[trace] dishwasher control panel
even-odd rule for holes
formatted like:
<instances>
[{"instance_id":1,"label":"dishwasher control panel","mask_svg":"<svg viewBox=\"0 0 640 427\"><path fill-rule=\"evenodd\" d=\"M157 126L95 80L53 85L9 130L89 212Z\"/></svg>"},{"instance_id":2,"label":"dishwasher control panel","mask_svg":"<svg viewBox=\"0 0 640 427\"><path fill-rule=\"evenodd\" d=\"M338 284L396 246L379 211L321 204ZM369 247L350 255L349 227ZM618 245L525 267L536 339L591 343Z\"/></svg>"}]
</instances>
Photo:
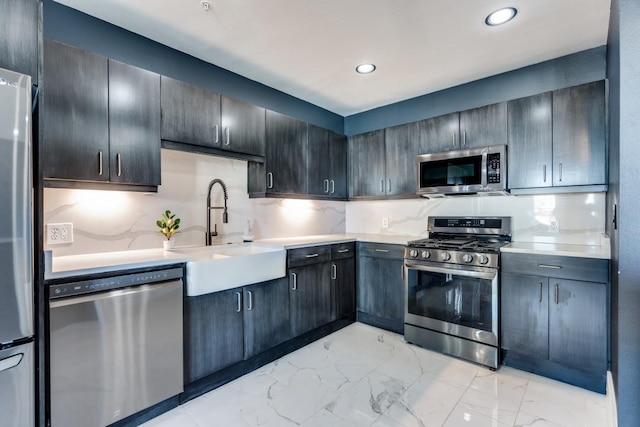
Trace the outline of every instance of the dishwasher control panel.
<instances>
[{"instance_id":1,"label":"dishwasher control panel","mask_svg":"<svg viewBox=\"0 0 640 427\"><path fill-rule=\"evenodd\" d=\"M67 283L49 286L49 298L54 299L92 293L140 285L167 281L181 279L183 275L183 270L179 268L168 269L122 275Z\"/></svg>"}]
</instances>

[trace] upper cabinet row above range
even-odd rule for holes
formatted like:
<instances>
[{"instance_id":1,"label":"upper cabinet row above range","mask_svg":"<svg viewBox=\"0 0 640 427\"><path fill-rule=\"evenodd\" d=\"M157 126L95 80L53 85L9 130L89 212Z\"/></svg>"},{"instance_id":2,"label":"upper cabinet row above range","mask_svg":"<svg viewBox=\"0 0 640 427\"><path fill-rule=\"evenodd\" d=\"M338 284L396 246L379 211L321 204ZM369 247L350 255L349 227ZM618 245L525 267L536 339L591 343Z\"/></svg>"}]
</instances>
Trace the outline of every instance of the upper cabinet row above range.
<instances>
[{"instance_id":1,"label":"upper cabinet row above range","mask_svg":"<svg viewBox=\"0 0 640 427\"><path fill-rule=\"evenodd\" d=\"M601 81L426 119L346 138L332 131L174 79L166 77L53 41L45 40L43 76L43 165L45 185L53 187L98 188L155 191L160 183L160 147L243 159L248 161L248 191L251 197L287 197L347 200L347 199L416 198L416 155L501 144L508 145L508 188L515 194L558 192L607 191L605 82Z\"/></svg>"}]
</instances>

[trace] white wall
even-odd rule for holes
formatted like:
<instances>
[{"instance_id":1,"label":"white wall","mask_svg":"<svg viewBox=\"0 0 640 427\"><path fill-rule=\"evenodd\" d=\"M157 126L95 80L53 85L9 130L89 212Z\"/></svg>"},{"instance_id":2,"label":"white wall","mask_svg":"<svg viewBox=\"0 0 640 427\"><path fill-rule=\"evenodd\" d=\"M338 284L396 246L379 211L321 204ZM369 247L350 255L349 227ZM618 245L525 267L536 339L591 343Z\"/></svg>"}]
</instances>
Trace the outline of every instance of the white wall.
<instances>
[{"instance_id":1,"label":"white wall","mask_svg":"<svg viewBox=\"0 0 640 427\"><path fill-rule=\"evenodd\" d=\"M371 201L349 202L346 208L346 232L358 233L362 232L371 233L426 236L427 218L434 215L465 216L512 216L513 240L523 242L551 242L573 244L600 245L600 234L604 233L605 217L605 193L586 193L531 196L463 196L433 199L417 199L394 201ZM559 226L560 233L551 233L547 230L550 219L555 219ZM382 229L382 221L384 217L389 218L389 229Z\"/></svg>"},{"instance_id":2,"label":"white wall","mask_svg":"<svg viewBox=\"0 0 640 427\"><path fill-rule=\"evenodd\" d=\"M209 182L216 177L222 179L228 187L228 202L229 224L221 224L222 211L213 211L211 220L217 222L220 235L214 241L218 243L241 242L246 219L252 220L256 239L345 232L345 203L301 200L263 199L249 199L247 192L247 162L162 149L162 183L157 194L145 194L129 192L54 189L44 189L44 224L70 222L74 224L74 243L47 246L57 256L136 249L161 248L163 237L154 223L165 209L169 209L181 218L180 232L174 236L177 246L198 245L204 244L206 213L206 195ZM213 190L213 205L223 205L221 186L216 185Z\"/></svg>"}]
</instances>

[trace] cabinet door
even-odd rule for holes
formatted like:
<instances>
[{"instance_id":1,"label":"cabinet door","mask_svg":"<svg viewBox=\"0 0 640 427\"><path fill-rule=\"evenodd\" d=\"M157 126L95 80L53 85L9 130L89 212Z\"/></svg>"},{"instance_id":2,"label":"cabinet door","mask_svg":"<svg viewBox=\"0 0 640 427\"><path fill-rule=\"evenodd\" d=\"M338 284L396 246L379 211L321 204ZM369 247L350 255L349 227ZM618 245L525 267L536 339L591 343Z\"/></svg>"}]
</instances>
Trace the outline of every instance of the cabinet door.
<instances>
[{"instance_id":1,"label":"cabinet door","mask_svg":"<svg viewBox=\"0 0 640 427\"><path fill-rule=\"evenodd\" d=\"M326 262L289 269L290 309L290 317L292 337L298 336L330 321L331 311L330 270L330 264Z\"/></svg>"},{"instance_id":2,"label":"cabinet door","mask_svg":"<svg viewBox=\"0 0 640 427\"><path fill-rule=\"evenodd\" d=\"M550 187L552 182L552 97L551 92L541 94L508 102L508 182L510 188L527 188Z\"/></svg>"},{"instance_id":3,"label":"cabinet door","mask_svg":"<svg viewBox=\"0 0 640 427\"><path fill-rule=\"evenodd\" d=\"M331 320L336 320L354 313L356 301L355 288L355 257L336 260L333 260L331 265L332 293L332 313Z\"/></svg>"},{"instance_id":4,"label":"cabinet door","mask_svg":"<svg viewBox=\"0 0 640 427\"><path fill-rule=\"evenodd\" d=\"M250 286L244 287L244 358L247 359L276 346L290 338L289 299L288 278L282 278Z\"/></svg>"},{"instance_id":5,"label":"cabinet door","mask_svg":"<svg viewBox=\"0 0 640 427\"><path fill-rule=\"evenodd\" d=\"M302 194L307 193L307 133L307 123L272 111L266 111L266 147L267 192Z\"/></svg>"},{"instance_id":6,"label":"cabinet door","mask_svg":"<svg viewBox=\"0 0 640 427\"><path fill-rule=\"evenodd\" d=\"M308 166L307 170L308 184L308 194L317 195L330 196L331 162L331 149L329 137L329 131L320 127L308 124Z\"/></svg>"},{"instance_id":7,"label":"cabinet door","mask_svg":"<svg viewBox=\"0 0 640 427\"><path fill-rule=\"evenodd\" d=\"M607 311L606 284L602 283L555 279L550 279L549 284L550 288L549 327L549 359L553 361L588 371L606 372L607 347L607 332L608 324Z\"/></svg>"},{"instance_id":8,"label":"cabinet door","mask_svg":"<svg viewBox=\"0 0 640 427\"><path fill-rule=\"evenodd\" d=\"M357 305L358 311L389 320L395 324L403 324L404 320L405 296L402 274L403 262L402 260L360 256L358 268Z\"/></svg>"},{"instance_id":9,"label":"cabinet door","mask_svg":"<svg viewBox=\"0 0 640 427\"><path fill-rule=\"evenodd\" d=\"M345 199L348 194L347 172L348 168L348 144L347 137L343 135L333 132L329 132L330 150L331 154L330 159L331 170L330 179L330 196L336 198ZM310 168L313 168L313 163L310 163Z\"/></svg>"},{"instance_id":10,"label":"cabinet door","mask_svg":"<svg viewBox=\"0 0 640 427\"><path fill-rule=\"evenodd\" d=\"M424 154L454 150L459 149L459 114L458 112L423 120L418 123L420 139L420 154Z\"/></svg>"},{"instance_id":11,"label":"cabinet door","mask_svg":"<svg viewBox=\"0 0 640 427\"><path fill-rule=\"evenodd\" d=\"M39 11L39 2L35 0L2 0L2 13L0 13L0 67L31 76L33 84L38 84L38 33Z\"/></svg>"},{"instance_id":12,"label":"cabinet door","mask_svg":"<svg viewBox=\"0 0 640 427\"><path fill-rule=\"evenodd\" d=\"M376 131L349 137L350 149L350 159L351 163L350 174L351 190L350 197L377 196L385 196L385 155L384 130Z\"/></svg>"},{"instance_id":13,"label":"cabinet door","mask_svg":"<svg viewBox=\"0 0 640 427\"><path fill-rule=\"evenodd\" d=\"M189 383L243 360L244 350L242 300L242 289L238 288L194 297L185 297L185 382Z\"/></svg>"},{"instance_id":14,"label":"cabinet door","mask_svg":"<svg viewBox=\"0 0 640 427\"><path fill-rule=\"evenodd\" d=\"M564 186L606 184L606 125L605 102L605 85L604 80L592 83L560 90L553 92L553 186Z\"/></svg>"},{"instance_id":15,"label":"cabinet door","mask_svg":"<svg viewBox=\"0 0 640 427\"><path fill-rule=\"evenodd\" d=\"M261 156L265 156L265 109L257 106L234 99L223 96L221 98L221 118L222 132L221 136L222 144L222 148L233 151Z\"/></svg>"},{"instance_id":16,"label":"cabinet door","mask_svg":"<svg viewBox=\"0 0 640 427\"><path fill-rule=\"evenodd\" d=\"M44 177L58 179L104 181L109 180L108 69L107 58L69 46L48 40L44 41L44 62L43 77L46 94L43 104L44 148Z\"/></svg>"},{"instance_id":17,"label":"cabinet door","mask_svg":"<svg viewBox=\"0 0 640 427\"><path fill-rule=\"evenodd\" d=\"M548 278L539 276L530 276L507 273L502 273L501 280L501 348L510 352L523 354L528 357L546 360L549 354L548 347Z\"/></svg>"},{"instance_id":18,"label":"cabinet door","mask_svg":"<svg viewBox=\"0 0 640 427\"><path fill-rule=\"evenodd\" d=\"M460 149L489 146L500 144L505 144L507 140L507 103L503 102L460 112Z\"/></svg>"},{"instance_id":19,"label":"cabinet door","mask_svg":"<svg viewBox=\"0 0 640 427\"><path fill-rule=\"evenodd\" d=\"M172 141L210 147L220 148L221 144L220 113L220 95L202 88L177 80L161 76L161 104L162 114L161 135L162 139Z\"/></svg>"},{"instance_id":20,"label":"cabinet door","mask_svg":"<svg viewBox=\"0 0 640 427\"><path fill-rule=\"evenodd\" d=\"M416 166L416 157L420 151L419 133L420 127L416 122L408 124L392 127L385 130L386 190L386 195L416 194L417 177Z\"/></svg>"},{"instance_id":21,"label":"cabinet door","mask_svg":"<svg viewBox=\"0 0 640 427\"><path fill-rule=\"evenodd\" d=\"M160 185L161 178L160 163L160 75L122 63L109 60L109 99L110 181L124 183L154 185Z\"/></svg>"}]
</instances>

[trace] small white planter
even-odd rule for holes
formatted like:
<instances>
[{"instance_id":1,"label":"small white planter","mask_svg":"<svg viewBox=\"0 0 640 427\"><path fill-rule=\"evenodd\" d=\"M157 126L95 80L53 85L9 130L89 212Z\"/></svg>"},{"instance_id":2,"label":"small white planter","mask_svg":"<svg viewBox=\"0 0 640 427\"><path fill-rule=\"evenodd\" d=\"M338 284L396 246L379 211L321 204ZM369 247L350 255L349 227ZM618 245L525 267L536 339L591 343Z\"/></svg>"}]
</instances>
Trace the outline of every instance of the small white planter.
<instances>
[{"instance_id":1,"label":"small white planter","mask_svg":"<svg viewBox=\"0 0 640 427\"><path fill-rule=\"evenodd\" d=\"M163 246L164 250L169 250L174 248L174 245L175 241L173 240L164 240L163 242Z\"/></svg>"}]
</instances>

